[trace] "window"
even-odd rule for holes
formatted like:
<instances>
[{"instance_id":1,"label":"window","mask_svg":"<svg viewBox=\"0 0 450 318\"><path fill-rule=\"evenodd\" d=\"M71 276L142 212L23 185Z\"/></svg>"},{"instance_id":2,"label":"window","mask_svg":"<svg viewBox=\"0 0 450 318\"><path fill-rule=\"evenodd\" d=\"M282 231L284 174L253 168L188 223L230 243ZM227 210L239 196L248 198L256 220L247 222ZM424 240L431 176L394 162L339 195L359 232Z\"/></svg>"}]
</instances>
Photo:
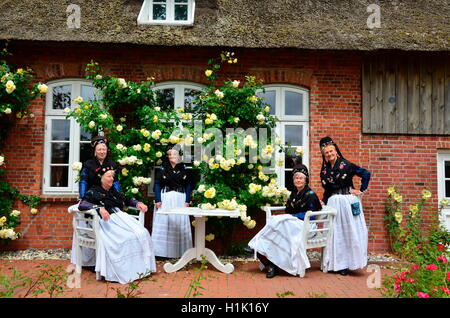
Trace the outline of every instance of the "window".
<instances>
[{"instance_id":1,"label":"window","mask_svg":"<svg viewBox=\"0 0 450 318\"><path fill-rule=\"evenodd\" d=\"M438 196L439 202L444 199L450 200L450 149L445 151L441 151L438 155L438 170L437 168L438 176ZM450 206L448 206L442 210L441 218L442 222L449 231L450 229Z\"/></svg>"},{"instance_id":2,"label":"window","mask_svg":"<svg viewBox=\"0 0 450 318\"><path fill-rule=\"evenodd\" d=\"M158 24L181 25L192 25L194 20L195 2L194 0L145 0L138 17L138 24Z\"/></svg>"},{"instance_id":3,"label":"window","mask_svg":"<svg viewBox=\"0 0 450 318\"><path fill-rule=\"evenodd\" d=\"M307 90L299 87L288 85L269 85L264 87L265 93L261 92L257 95L264 98L264 102L270 105L270 114L276 116L279 120L275 129L277 135L282 138L282 143L286 144L290 143L292 149L301 145L304 149L304 154L302 158L302 163L309 167L309 94ZM282 167L275 166L275 171L278 176L278 184L286 186L290 191L293 187L291 175L293 164L292 158L284 154L279 154L277 151L275 160L283 159L284 163Z\"/></svg>"},{"instance_id":4,"label":"window","mask_svg":"<svg viewBox=\"0 0 450 318\"><path fill-rule=\"evenodd\" d=\"M72 170L72 164L78 161L83 162L92 157L92 151L90 146L91 134L82 130L77 122L73 118L66 119L65 107L73 108L77 105L72 101L80 95L85 101L96 98L91 83L87 81L74 79L48 83L49 90L46 94L45 137L43 190L44 194L78 194L78 183L75 182L77 176L77 172Z\"/></svg>"},{"instance_id":5,"label":"window","mask_svg":"<svg viewBox=\"0 0 450 318\"><path fill-rule=\"evenodd\" d=\"M156 85L155 88L157 90L161 93L161 97L160 104L162 109L176 109L180 108L195 107L193 101L195 98L196 94L200 93L205 86L194 83L186 82L165 82ZM184 157L183 159L186 163L187 168L191 167L193 162L192 158L193 154L193 145L191 151L191 158ZM154 172L152 172L152 182L149 187L149 194L153 194L153 188ZM200 179L200 176L196 175L192 175L193 183L194 183Z\"/></svg>"}]
</instances>

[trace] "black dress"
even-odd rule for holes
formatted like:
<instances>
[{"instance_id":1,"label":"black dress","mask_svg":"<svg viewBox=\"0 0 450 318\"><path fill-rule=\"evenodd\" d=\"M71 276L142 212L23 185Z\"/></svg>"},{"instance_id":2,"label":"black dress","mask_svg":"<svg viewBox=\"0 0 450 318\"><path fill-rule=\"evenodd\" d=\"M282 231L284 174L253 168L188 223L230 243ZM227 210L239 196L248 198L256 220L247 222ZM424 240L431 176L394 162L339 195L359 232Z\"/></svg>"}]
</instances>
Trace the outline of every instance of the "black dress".
<instances>
[{"instance_id":1,"label":"black dress","mask_svg":"<svg viewBox=\"0 0 450 318\"><path fill-rule=\"evenodd\" d=\"M365 191L368 187L371 175L369 171L343 158L338 158L332 168L330 163L326 163L320 174L322 186L325 190L323 200L326 205L329 198L334 194L350 194L349 190L354 188L352 179L355 174L361 177L361 184L360 191Z\"/></svg>"},{"instance_id":2,"label":"black dress","mask_svg":"<svg viewBox=\"0 0 450 318\"><path fill-rule=\"evenodd\" d=\"M79 197L82 199L91 186L92 187L95 184L99 184L99 179L97 175L96 170L99 168L109 167L113 167L115 172L115 176L113 185L115 189L119 192L121 191L120 186L117 175L118 175L118 168L117 164L108 157L106 157L102 164L95 158L90 159L83 163L80 175L79 190Z\"/></svg>"},{"instance_id":3,"label":"black dress","mask_svg":"<svg viewBox=\"0 0 450 318\"><path fill-rule=\"evenodd\" d=\"M287 200L285 213L290 214L302 220L304 220L305 215L307 211L318 211L322 209L318 196L306 185L300 192L293 191Z\"/></svg>"}]
</instances>

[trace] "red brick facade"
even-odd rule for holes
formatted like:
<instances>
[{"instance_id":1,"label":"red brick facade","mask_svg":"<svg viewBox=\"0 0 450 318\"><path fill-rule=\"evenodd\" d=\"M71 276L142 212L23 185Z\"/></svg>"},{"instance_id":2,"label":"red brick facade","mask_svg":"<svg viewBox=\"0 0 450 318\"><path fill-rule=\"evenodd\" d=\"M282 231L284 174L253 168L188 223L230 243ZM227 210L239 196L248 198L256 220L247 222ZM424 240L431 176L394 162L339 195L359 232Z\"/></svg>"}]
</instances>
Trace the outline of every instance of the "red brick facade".
<instances>
[{"instance_id":1,"label":"red brick facade","mask_svg":"<svg viewBox=\"0 0 450 318\"><path fill-rule=\"evenodd\" d=\"M362 134L361 87L361 67L363 52L307 51L288 49L233 49L240 61L237 65L225 66L226 78L237 79L249 74L263 80L265 84L290 84L305 87L310 90L310 163L312 179L311 185L321 196L322 191L318 177L322 159L319 150L318 144L321 137L328 135L335 140L346 158L370 170L373 177L364 200L364 210L369 232L369 252L384 252L388 250L388 241L383 219L387 187L394 185L400 186L406 202L417 197L425 186L434 194L432 204L437 207L437 167L436 158L438 149L450 149L450 137L391 135L374 135ZM12 62L21 67L29 66L36 72L35 81L47 82L52 80L70 78L84 78L84 67L92 60L99 62L107 74L138 81L154 76L157 82L180 80L206 84L204 73L208 59L219 55L221 48L185 48L100 45L50 44L36 46L29 43L11 43L10 48L13 54ZM45 100L33 101L32 110L36 117L20 121L13 130L4 153L6 157L8 172L7 176L12 186L19 188L22 193L44 197L38 215L30 215L29 208L20 204L16 207L22 211L22 224L19 229L23 237L9 245L8 249L71 247L72 232L71 227L71 218L66 208L77 201L75 197L57 197L42 196L42 190ZM234 235L236 241L248 240L263 226L265 218L261 217L256 228L251 231L244 228ZM150 214L145 223L151 225Z\"/></svg>"}]
</instances>

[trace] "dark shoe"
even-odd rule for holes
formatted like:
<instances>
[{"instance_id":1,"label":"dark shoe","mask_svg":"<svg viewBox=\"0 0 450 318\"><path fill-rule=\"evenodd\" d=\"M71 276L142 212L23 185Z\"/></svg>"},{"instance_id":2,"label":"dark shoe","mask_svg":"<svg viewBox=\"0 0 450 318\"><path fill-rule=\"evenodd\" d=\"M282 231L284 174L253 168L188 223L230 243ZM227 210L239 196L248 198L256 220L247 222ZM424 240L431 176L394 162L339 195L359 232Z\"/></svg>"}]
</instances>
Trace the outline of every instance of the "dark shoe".
<instances>
[{"instance_id":1,"label":"dark shoe","mask_svg":"<svg viewBox=\"0 0 450 318\"><path fill-rule=\"evenodd\" d=\"M275 277L278 273L277 268L272 266L269 266L268 269L268 271L266 275L267 278L271 278Z\"/></svg>"},{"instance_id":2,"label":"dark shoe","mask_svg":"<svg viewBox=\"0 0 450 318\"><path fill-rule=\"evenodd\" d=\"M82 266L82 269L87 270L91 272L95 273L95 266Z\"/></svg>"},{"instance_id":3,"label":"dark shoe","mask_svg":"<svg viewBox=\"0 0 450 318\"><path fill-rule=\"evenodd\" d=\"M254 254L254 249L252 249L252 248L248 246L244 248L243 251L247 254Z\"/></svg>"},{"instance_id":4,"label":"dark shoe","mask_svg":"<svg viewBox=\"0 0 450 318\"><path fill-rule=\"evenodd\" d=\"M346 269L338 271L339 274L344 276L348 275L348 269Z\"/></svg>"}]
</instances>

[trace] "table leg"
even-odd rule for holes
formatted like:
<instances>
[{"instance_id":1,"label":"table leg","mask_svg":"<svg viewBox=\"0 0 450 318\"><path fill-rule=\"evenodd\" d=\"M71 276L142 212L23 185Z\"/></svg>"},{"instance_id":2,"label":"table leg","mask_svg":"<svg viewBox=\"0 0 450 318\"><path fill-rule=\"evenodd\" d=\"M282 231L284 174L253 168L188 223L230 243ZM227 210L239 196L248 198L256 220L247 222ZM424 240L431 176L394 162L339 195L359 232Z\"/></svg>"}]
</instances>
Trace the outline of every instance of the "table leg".
<instances>
[{"instance_id":1,"label":"table leg","mask_svg":"<svg viewBox=\"0 0 450 318\"><path fill-rule=\"evenodd\" d=\"M187 264L190 261L194 259L201 260L202 255L217 269L222 272L229 274L234 271L234 266L230 263L225 264L225 265L220 262L216 255L212 250L205 248L205 217L196 217L195 236L195 246L185 252L178 262L174 264L168 263L164 264L163 269L164 267L165 272L170 273L177 271Z\"/></svg>"},{"instance_id":2,"label":"table leg","mask_svg":"<svg viewBox=\"0 0 450 318\"><path fill-rule=\"evenodd\" d=\"M170 273L175 272L182 268L183 267L190 261L196 258L196 248L192 248L187 250L179 260L174 264L169 263L169 262L164 264L163 269L164 267L165 272Z\"/></svg>"},{"instance_id":3,"label":"table leg","mask_svg":"<svg viewBox=\"0 0 450 318\"><path fill-rule=\"evenodd\" d=\"M229 274L233 272L234 270L234 266L230 263L225 264L225 265L220 262L215 253L211 250L206 248L205 250L205 254L206 258L215 268L224 273Z\"/></svg>"}]
</instances>

